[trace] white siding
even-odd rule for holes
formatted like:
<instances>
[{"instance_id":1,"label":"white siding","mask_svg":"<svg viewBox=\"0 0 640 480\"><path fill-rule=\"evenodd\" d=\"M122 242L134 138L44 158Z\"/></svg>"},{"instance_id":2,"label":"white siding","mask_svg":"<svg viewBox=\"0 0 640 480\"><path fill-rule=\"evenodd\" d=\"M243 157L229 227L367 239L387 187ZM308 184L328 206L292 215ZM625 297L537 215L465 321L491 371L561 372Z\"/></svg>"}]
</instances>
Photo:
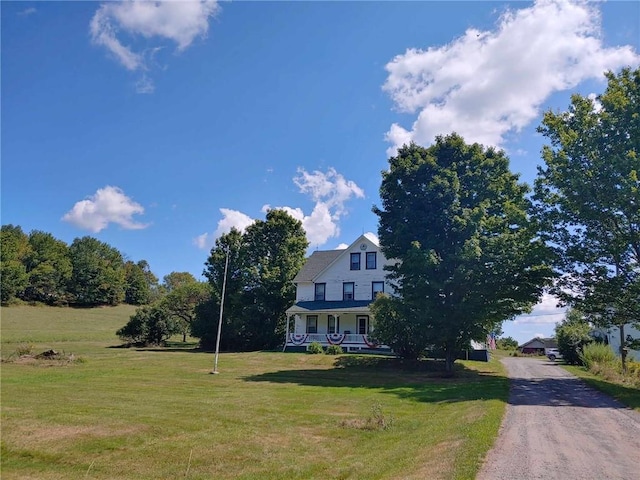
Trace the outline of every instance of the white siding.
<instances>
[{"instance_id":1,"label":"white siding","mask_svg":"<svg viewBox=\"0 0 640 480\"><path fill-rule=\"evenodd\" d=\"M313 283L304 282L304 283L301 282L297 284L296 297L296 302L303 301L313 301L315 293L315 287Z\"/></svg>"},{"instance_id":2,"label":"white siding","mask_svg":"<svg viewBox=\"0 0 640 480\"><path fill-rule=\"evenodd\" d=\"M615 353L619 356L620 354L620 330L618 327L614 327L605 332L608 338L609 345ZM631 324L626 324L624 327L624 332L625 338L629 335L634 339L640 339L640 331L632 326ZM640 351L629 349L627 358L631 358L640 361Z\"/></svg>"},{"instance_id":3,"label":"white siding","mask_svg":"<svg viewBox=\"0 0 640 480\"><path fill-rule=\"evenodd\" d=\"M386 271L382 268L389 263L376 245L365 239L349 248L330 266L315 279L316 283L326 283L326 301L338 301L343 300L343 282L354 282L354 300L372 300L372 282L385 281ZM366 252L376 252L377 263L375 269L366 269ZM360 265L360 270L351 270L351 253L359 253L361 258ZM385 293L393 293L390 286L385 282ZM366 244L366 250L361 250L360 245ZM307 287L299 284L299 289Z\"/></svg>"}]
</instances>

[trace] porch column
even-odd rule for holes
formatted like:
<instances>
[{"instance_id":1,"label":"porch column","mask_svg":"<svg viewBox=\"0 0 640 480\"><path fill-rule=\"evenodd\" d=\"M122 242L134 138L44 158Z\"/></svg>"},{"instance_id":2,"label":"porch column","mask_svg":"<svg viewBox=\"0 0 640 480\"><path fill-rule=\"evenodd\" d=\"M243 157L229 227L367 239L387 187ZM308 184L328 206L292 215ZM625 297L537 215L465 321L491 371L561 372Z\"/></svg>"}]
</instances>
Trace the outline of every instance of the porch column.
<instances>
[{"instance_id":1,"label":"porch column","mask_svg":"<svg viewBox=\"0 0 640 480\"><path fill-rule=\"evenodd\" d=\"M291 321L290 315L287 314L286 317L286 326L285 341L283 347L283 352L285 352L289 337L289 327L290 319Z\"/></svg>"}]
</instances>

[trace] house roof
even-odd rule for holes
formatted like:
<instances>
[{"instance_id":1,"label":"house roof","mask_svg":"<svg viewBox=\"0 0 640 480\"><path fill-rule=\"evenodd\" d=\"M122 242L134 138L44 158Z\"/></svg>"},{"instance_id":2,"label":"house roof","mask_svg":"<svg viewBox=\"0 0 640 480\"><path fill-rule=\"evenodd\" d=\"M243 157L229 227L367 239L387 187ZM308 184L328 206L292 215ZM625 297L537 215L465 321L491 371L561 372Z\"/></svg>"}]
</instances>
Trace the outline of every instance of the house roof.
<instances>
[{"instance_id":1,"label":"house roof","mask_svg":"<svg viewBox=\"0 0 640 480\"><path fill-rule=\"evenodd\" d=\"M344 311L356 309L362 309L368 307L372 302L372 300L347 300L345 301L301 301L296 303L286 311L288 312L313 311L324 311L329 310L340 311Z\"/></svg>"},{"instance_id":2,"label":"house roof","mask_svg":"<svg viewBox=\"0 0 640 480\"><path fill-rule=\"evenodd\" d=\"M295 282L310 282L323 270L343 253L343 250L330 250L328 251L315 251L307 260L293 280Z\"/></svg>"},{"instance_id":3,"label":"house roof","mask_svg":"<svg viewBox=\"0 0 640 480\"><path fill-rule=\"evenodd\" d=\"M312 253L296 276L294 277L293 282L311 282L323 271L327 268L348 250L352 248L357 243L361 243L364 238L375 246L379 248L379 242L373 233L365 233L357 238L350 246L345 249L318 251Z\"/></svg>"},{"instance_id":4,"label":"house roof","mask_svg":"<svg viewBox=\"0 0 640 480\"><path fill-rule=\"evenodd\" d=\"M544 349L545 348L557 348L557 343L555 338L546 338L536 337L521 345L519 348L526 348L535 342L538 342L542 344Z\"/></svg>"}]
</instances>

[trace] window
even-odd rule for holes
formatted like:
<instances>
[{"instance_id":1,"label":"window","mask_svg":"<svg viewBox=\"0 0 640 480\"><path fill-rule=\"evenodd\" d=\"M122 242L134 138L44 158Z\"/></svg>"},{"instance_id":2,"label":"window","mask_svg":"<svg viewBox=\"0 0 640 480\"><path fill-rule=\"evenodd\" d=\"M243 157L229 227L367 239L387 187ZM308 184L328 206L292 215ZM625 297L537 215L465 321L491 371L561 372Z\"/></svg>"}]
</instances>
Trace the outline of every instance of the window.
<instances>
[{"instance_id":1,"label":"window","mask_svg":"<svg viewBox=\"0 0 640 480\"><path fill-rule=\"evenodd\" d=\"M324 301L325 299L325 288L326 284L324 283L319 283L315 284L315 293L314 300L319 301Z\"/></svg>"},{"instance_id":2,"label":"window","mask_svg":"<svg viewBox=\"0 0 640 480\"><path fill-rule=\"evenodd\" d=\"M330 334L334 334L339 332L339 319L332 315L328 315L328 325L327 332Z\"/></svg>"},{"instance_id":3,"label":"window","mask_svg":"<svg viewBox=\"0 0 640 480\"><path fill-rule=\"evenodd\" d=\"M367 252L366 255L366 269L370 270L371 269L376 269L377 267L377 259L376 252Z\"/></svg>"},{"instance_id":4,"label":"window","mask_svg":"<svg viewBox=\"0 0 640 480\"><path fill-rule=\"evenodd\" d=\"M343 300L354 300L354 283L352 282L347 282L343 283Z\"/></svg>"},{"instance_id":5,"label":"window","mask_svg":"<svg viewBox=\"0 0 640 480\"><path fill-rule=\"evenodd\" d=\"M306 333L310 334L314 334L317 333L317 322L318 318L317 315L308 315L307 318L307 324Z\"/></svg>"},{"instance_id":6,"label":"window","mask_svg":"<svg viewBox=\"0 0 640 480\"><path fill-rule=\"evenodd\" d=\"M372 282L372 300L375 300L378 294L384 292L384 282L379 281L375 282L376 281Z\"/></svg>"},{"instance_id":7,"label":"window","mask_svg":"<svg viewBox=\"0 0 640 480\"><path fill-rule=\"evenodd\" d=\"M360 253L351 253L350 256L350 270L360 270Z\"/></svg>"}]
</instances>

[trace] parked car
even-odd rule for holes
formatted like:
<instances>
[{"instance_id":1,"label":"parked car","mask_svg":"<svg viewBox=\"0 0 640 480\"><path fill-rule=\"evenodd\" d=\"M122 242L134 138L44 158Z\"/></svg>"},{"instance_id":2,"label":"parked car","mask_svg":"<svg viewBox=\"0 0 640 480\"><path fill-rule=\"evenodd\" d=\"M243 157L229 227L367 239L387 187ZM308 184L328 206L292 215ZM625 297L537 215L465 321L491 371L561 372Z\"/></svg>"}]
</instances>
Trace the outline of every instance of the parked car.
<instances>
[{"instance_id":1,"label":"parked car","mask_svg":"<svg viewBox=\"0 0 640 480\"><path fill-rule=\"evenodd\" d=\"M563 358L561 354L557 348L545 348L545 355L550 359L548 360L555 361L556 359L560 359Z\"/></svg>"}]
</instances>

